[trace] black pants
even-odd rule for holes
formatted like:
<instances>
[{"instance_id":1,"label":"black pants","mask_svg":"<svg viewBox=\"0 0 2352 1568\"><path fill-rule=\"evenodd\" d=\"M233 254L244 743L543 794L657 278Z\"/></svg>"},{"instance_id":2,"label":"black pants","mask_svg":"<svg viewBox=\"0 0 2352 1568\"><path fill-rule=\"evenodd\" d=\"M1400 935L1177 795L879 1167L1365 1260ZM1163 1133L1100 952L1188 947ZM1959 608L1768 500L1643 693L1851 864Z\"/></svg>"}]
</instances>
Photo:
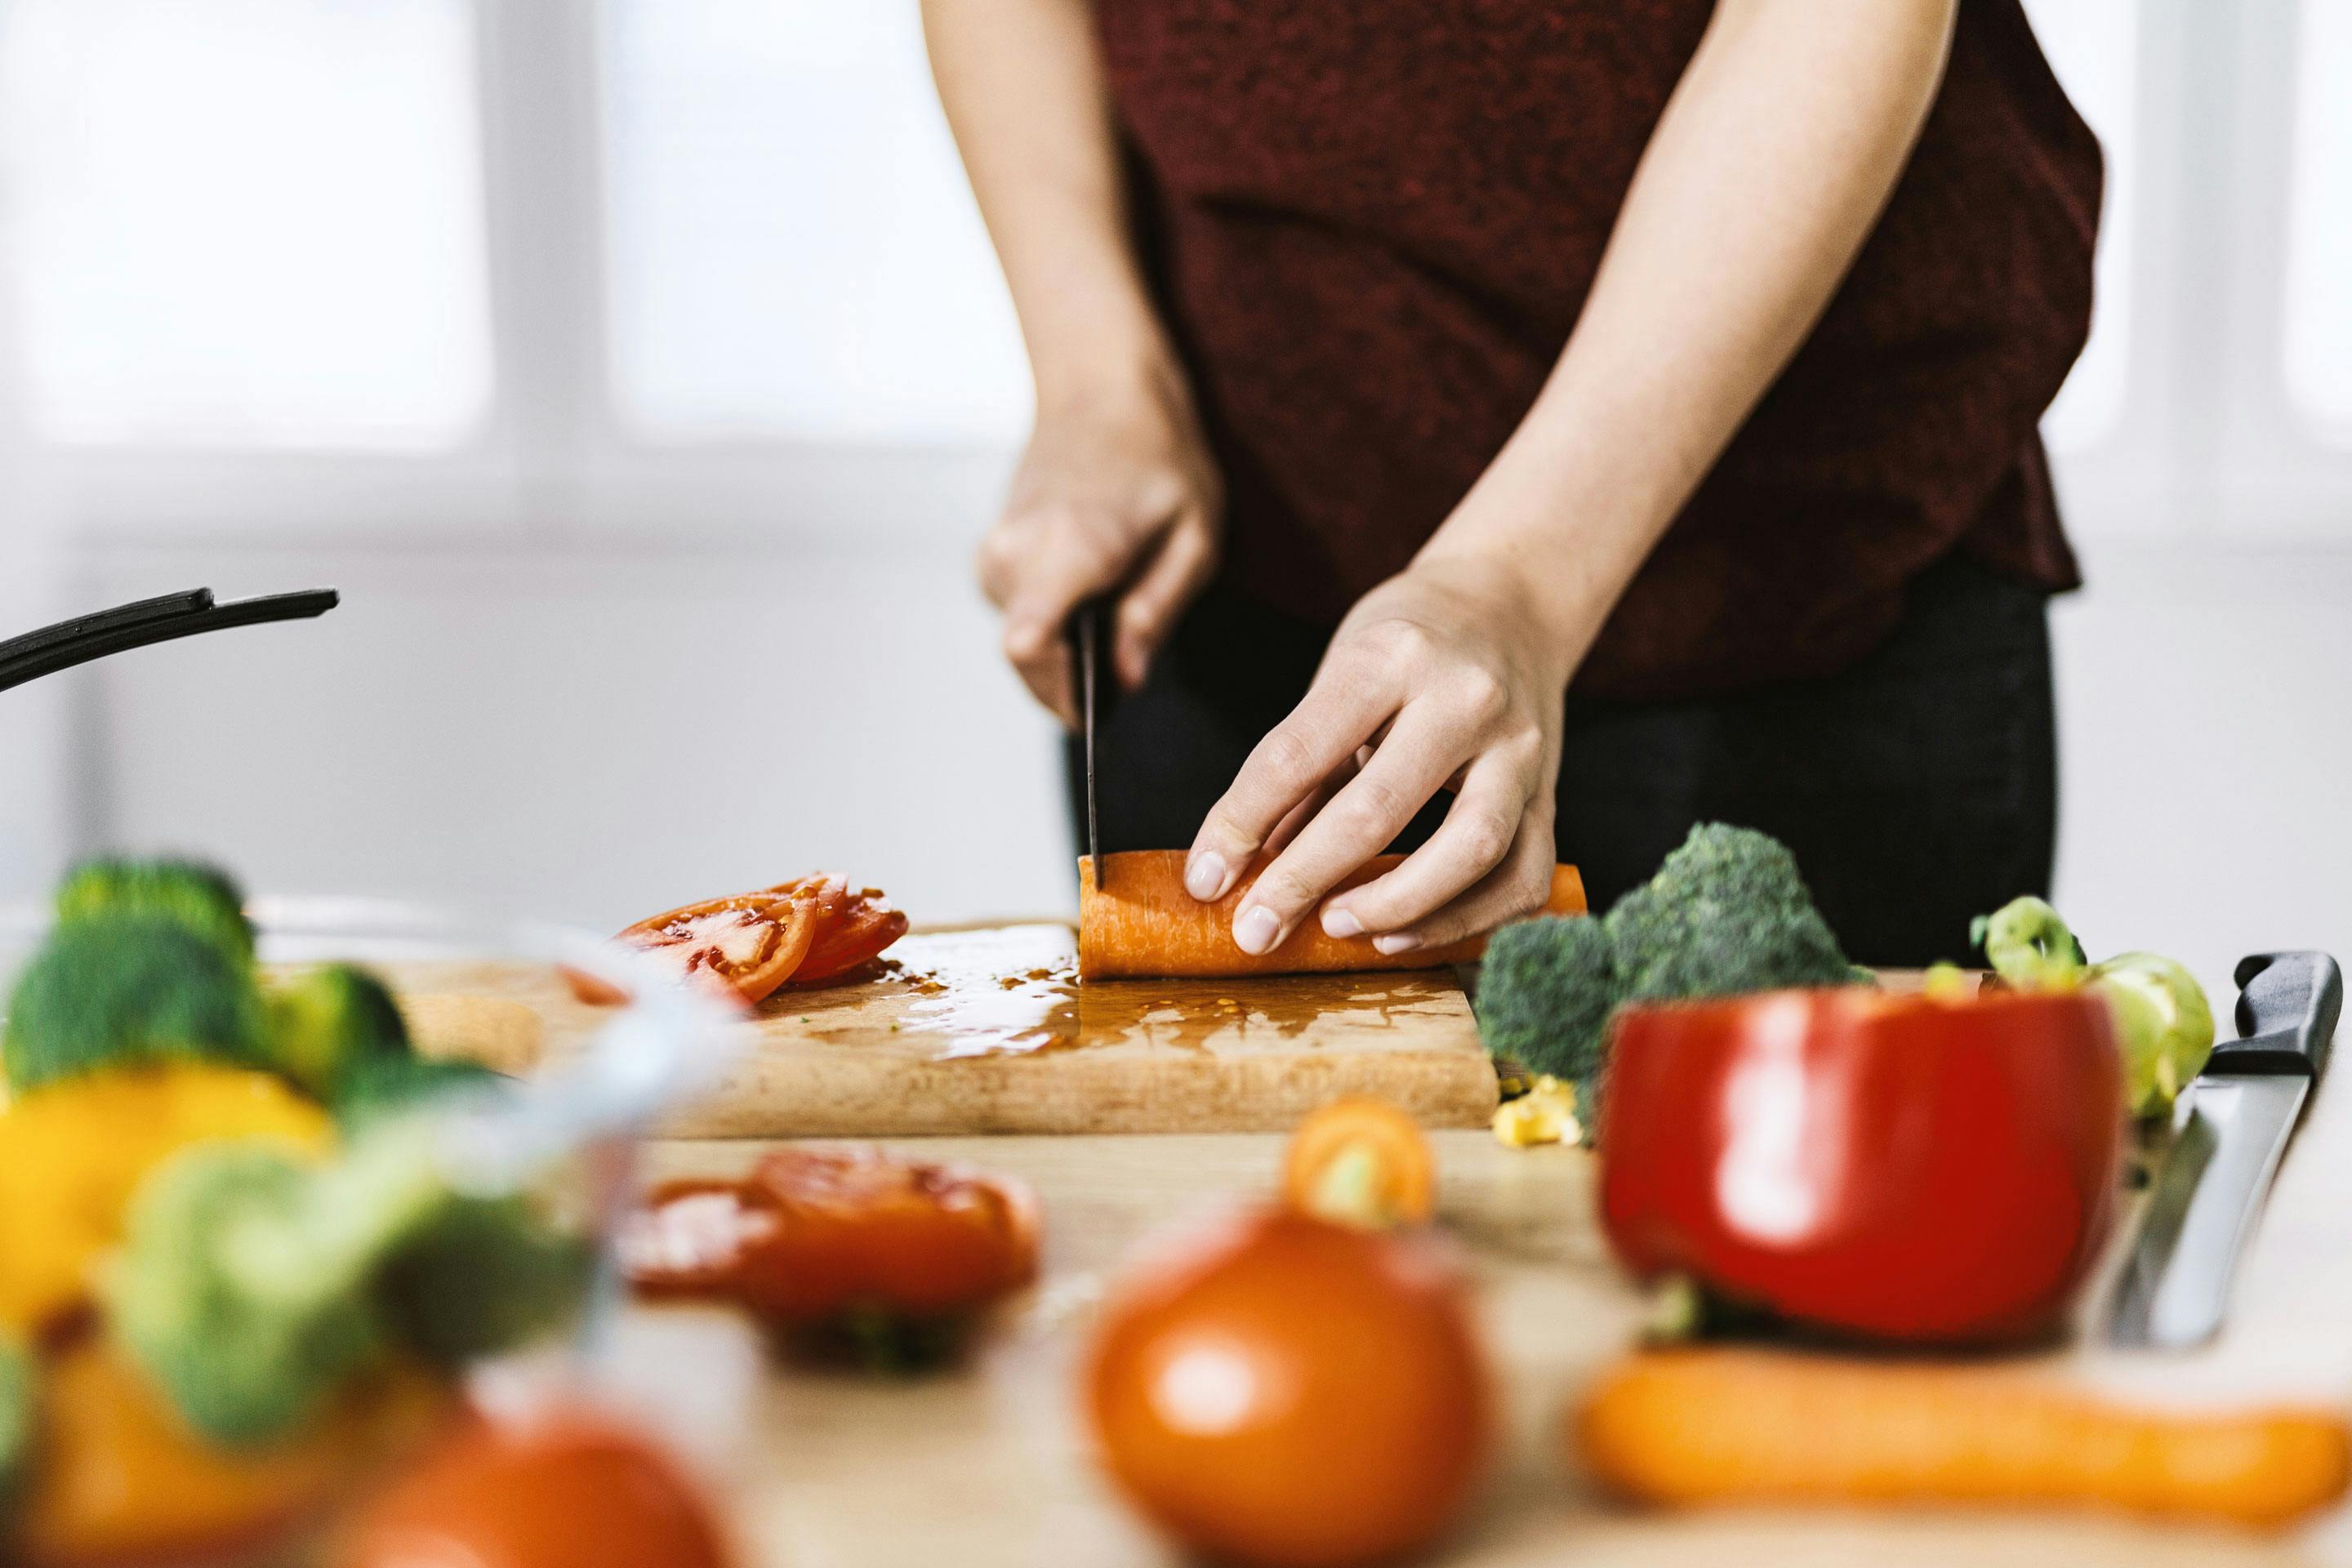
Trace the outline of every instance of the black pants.
<instances>
[{"instance_id":1,"label":"black pants","mask_svg":"<svg viewBox=\"0 0 2352 1568\"><path fill-rule=\"evenodd\" d=\"M1863 663L1832 677L1717 697L1655 703L1568 700L1556 828L1559 858L1579 864L1596 909L1647 878L1695 822L1717 820L1766 829L1790 846L1823 912L1857 962L1894 965L1966 958L1969 920L2021 893L2046 894L2054 844L2056 741L2045 595L1956 558L1916 578L1898 631ZM1190 613L1144 688L1126 698L1097 735L1097 785L1105 849L1186 847L1255 744L1305 694L1328 633L1214 590ZM1397 841L1409 849L1433 831L1452 797L1441 794ZM1082 805L1072 750L1073 808Z\"/></svg>"}]
</instances>

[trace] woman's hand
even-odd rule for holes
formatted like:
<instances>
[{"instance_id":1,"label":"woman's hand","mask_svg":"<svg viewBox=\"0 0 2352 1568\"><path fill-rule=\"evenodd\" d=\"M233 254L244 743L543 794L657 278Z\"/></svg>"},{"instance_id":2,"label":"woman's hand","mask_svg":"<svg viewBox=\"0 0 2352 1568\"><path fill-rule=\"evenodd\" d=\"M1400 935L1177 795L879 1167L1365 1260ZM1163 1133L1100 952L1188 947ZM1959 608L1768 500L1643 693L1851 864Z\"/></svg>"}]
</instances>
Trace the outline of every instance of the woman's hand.
<instances>
[{"instance_id":1,"label":"woman's hand","mask_svg":"<svg viewBox=\"0 0 2352 1568\"><path fill-rule=\"evenodd\" d=\"M1591 636L1559 627L1527 593L1525 572L1507 558L1456 556L1421 561L1360 599L1336 634L1306 698L1257 747L1202 826L1187 861L1187 889L1202 900L1221 897L1261 849L1280 848L1234 919L1234 942L1256 954L1277 946L1342 878L1381 851L1442 787L1456 795L1442 826L1428 842L1389 873L1324 902L1318 918L1328 935L1370 934L1384 954L1444 943L1531 912L1546 900L1555 858L1553 815L1566 684Z\"/></svg>"},{"instance_id":2,"label":"woman's hand","mask_svg":"<svg viewBox=\"0 0 2352 1568\"><path fill-rule=\"evenodd\" d=\"M1066 630L1071 613L1083 599L1108 590L1121 590L1115 623L1114 666L1122 686L1139 685L1178 618L1216 570L1222 537L1222 486L1186 394L1171 373L1150 376L1129 395L1070 398L1056 411L1042 411L1001 517L981 546L977 568L983 591L1004 614L1003 649L1034 696L1069 724L1076 723Z\"/></svg>"}]
</instances>

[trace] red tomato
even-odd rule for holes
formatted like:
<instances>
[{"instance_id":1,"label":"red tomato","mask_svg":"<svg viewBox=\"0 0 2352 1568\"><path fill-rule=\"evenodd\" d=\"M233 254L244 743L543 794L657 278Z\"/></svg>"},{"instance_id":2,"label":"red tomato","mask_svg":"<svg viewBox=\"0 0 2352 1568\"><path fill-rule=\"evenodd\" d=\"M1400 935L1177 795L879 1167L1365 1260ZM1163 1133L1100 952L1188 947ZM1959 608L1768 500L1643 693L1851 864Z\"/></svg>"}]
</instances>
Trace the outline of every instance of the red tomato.
<instances>
[{"instance_id":1,"label":"red tomato","mask_svg":"<svg viewBox=\"0 0 2352 1568\"><path fill-rule=\"evenodd\" d=\"M1388 1557L1430 1542L1458 1511L1486 1451L1489 1411L1484 1368L1461 1286L1431 1237L1364 1231L1285 1211L1243 1215L1127 1283L1108 1309L1085 1375L1085 1397L1108 1468L1134 1503L1183 1544L1215 1554L1266 1564L1351 1564Z\"/></svg>"},{"instance_id":2,"label":"red tomato","mask_svg":"<svg viewBox=\"0 0 2352 1568\"><path fill-rule=\"evenodd\" d=\"M2097 1257L2113 1220L2123 1132L2118 1059L2105 1006L2087 993L1996 993L1955 1002L1854 989L1780 993L1706 1004L1629 1008L1612 1031L1602 1113L1600 1207L1616 1252L1638 1274L1678 1271L1794 1320L1865 1336L1920 1342L1991 1342L2035 1335L2057 1321Z\"/></svg>"},{"instance_id":3,"label":"red tomato","mask_svg":"<svg viewBox=\"0 0 2352 1568\"><path fill-rule=\"evenodd\" d=\"M729 1558L703 1496L664 1453L625 1429L592 1416L569 1415L515 1428L477 1425L431 1456L362 1511L339 1558L341 1568L725 1568Z\"/></svg>"},{"instance_id":4,"label":"red tomato","mask_svg":"<svg viewBox=\"0 0 2352 1568\"><path fill-rule=\"evenodd\" d=\"M718 983L748 1004L755 1004L774 991L799 968L813 945L819 921L814 905L769 891L713 900L652 917L621 931L614 941L656 955L686 980Z\"/></svg>"},{"instance_id":5,"label":"red tomato","mask_svg":"<svg viewBox=\"0 0 2352 1568\"><path fill-rule=\"evenodd\" d=\"M840 976L874 959L908 931L908 917L890 904L880 889L869 888L852 891L841 873L817 873L779 885L769 892L809 901L818 910L818 929L810 950L790 980L795 985L820 984Z\"/></svg>"},{"instance_id":6,"label":"red tomato","mask_svg":"<svg viewBox=\"0 0 2352 1568\"><path fill-rule=\"evenodd\" d=\"M1035 1200L1022 1184L959 1168L904 1162L871 1149L787 1149L771 1154L743 1183L686 1181L659 1187L621 1239L621 1255L635 1286L651 1295L727 1295L780 1325L811 1325L857 1309L912 1319L945 1317L982 1308L1034 1279L1038 1251Z\"/></svg>"}]
</instances>

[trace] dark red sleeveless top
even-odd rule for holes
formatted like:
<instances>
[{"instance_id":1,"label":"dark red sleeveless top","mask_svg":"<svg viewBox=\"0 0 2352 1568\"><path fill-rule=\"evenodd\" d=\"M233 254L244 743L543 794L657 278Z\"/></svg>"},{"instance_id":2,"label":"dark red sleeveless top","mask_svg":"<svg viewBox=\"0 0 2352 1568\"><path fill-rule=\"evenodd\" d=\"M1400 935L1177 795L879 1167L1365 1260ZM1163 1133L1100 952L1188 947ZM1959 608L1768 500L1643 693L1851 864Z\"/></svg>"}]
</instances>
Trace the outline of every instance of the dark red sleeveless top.
<instances>
[{"instance_id":1,"label":"dark red sleeveless top","mask_svg":"<svg viewBox=\"0 0 2352 1568\"><path fill-rule=\"evenodd\" d=\"M1230 491L1228 579L1251 597L1325 622L1408 561L1506 441L1560 353L1647 140L1707 25L1712 0L1096 0L1112 95L1130 147L1140 244L1167 321L1189 360ZM1906 581L1956 549L2022 581L2057 591L2078 581L2059 524L2036 426L2086 336L2101 173L2100 151L2049 70L2016 0L1964 0L1941 95L1888 208L1816 330L1748 421L1620 603L1577 681L1591 695L1668 698L1832 670L1866 652L1899 617Z\"/></svg>"}]
</instances>

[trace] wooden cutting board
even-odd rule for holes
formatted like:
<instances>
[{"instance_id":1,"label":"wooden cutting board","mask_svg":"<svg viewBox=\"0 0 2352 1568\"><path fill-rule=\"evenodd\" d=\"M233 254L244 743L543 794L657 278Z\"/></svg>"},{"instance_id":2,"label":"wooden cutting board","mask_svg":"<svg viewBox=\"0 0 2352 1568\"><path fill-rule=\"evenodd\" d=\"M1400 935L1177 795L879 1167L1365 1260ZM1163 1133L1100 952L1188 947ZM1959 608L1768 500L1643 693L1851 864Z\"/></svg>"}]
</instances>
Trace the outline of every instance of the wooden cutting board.
<instances>
[{"instance_id":1,"label":"wooden cutting board","mask_svg":"<svg viewBox=\"0 0 2352 1568\"><path fill-rule=\"evenodd\" d=\"M1433 1126L1479 1126L1493 1115L1498 1089L1463 991L1451 970L1213 980L1076 982L1074 932L1066 925L1044 922L912 934L892 948L884 974L858 984L784 993L761 1006L726 1085L665 1129L679 1137L1257 1131L1285 1130L1318 1104L1343 1093L1380 1095ZM558 1056L592 1032L604 1014L576 1003L551 973L485 966L410 968L394 974L430 1050L519 1060L516 1004L527 1006L545 1028L544 1051Z\"/></svg>"}]
</instances>

